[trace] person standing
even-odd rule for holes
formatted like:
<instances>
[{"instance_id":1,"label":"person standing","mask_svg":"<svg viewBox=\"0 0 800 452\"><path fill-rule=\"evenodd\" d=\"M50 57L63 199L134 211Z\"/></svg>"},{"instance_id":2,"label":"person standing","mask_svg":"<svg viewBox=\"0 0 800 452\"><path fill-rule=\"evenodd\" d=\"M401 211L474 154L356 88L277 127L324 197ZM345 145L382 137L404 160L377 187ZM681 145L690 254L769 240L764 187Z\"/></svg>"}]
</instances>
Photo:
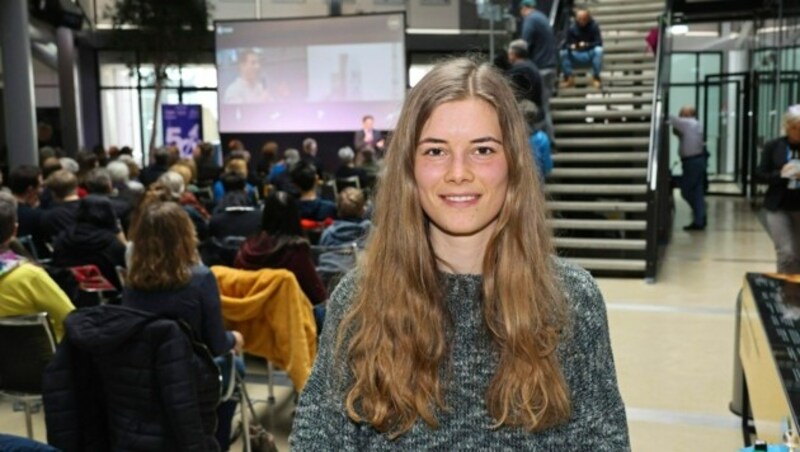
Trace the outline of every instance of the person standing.
<instances>
[{"instance_id":1,"label":"person standing","mask_svg":"<svg viewBox=\"0 0 800 452\"><path fill-rule=\"evenodd\" d=\"M679 153L682 163L681 194L692 209L693 221L682 229L688 231L695 231L704 230L706 226L706 215L704 195L705 191L707 156L705 149L702 127L696 117L695 107L690 106L683 106L680 111L679 116L670 116L669 121L673 128L673 133L679 137Z\"/></svg>"},{"instance_id":2,"label":"person standing","mask_svg":"<svg viewBox=\"0 0 800 452\"><path fill-rule=\"evenodd\" d=\"M546 130L551 140L554 139L554 129L549 107L549 103L556 80L557 50L556 39L548 18L541 10L539 2L535 0L523 0L520 4L520 12L523 17L521 33L521 37L528 45L528 56L538 69L542 82L542 97L541 102L536 102L544 116Z\"/></svg>"},{"instance_id":3,"label":"person standing","mask_svg":"<svg viewBox=\"0 0 800 452\"><path fill-rule=\"evenodd\" d=\"M800 110L800 103L789 108L785 114L783 120L785 135L769 142L765 145L755 175L756 181L769 186L764 200L767 228L774 243L777 256L777 272L796 274L800 273L800 164Z\"/></svg>"},{"instance_id":4,"label":"person standing","mask_svg":"<svg viewBox=\"0 0 800 452\"><path fill-rule=\"evenodd\" d=\"M573 65L592 65L592 85L596 90L602 86L601 75L603 60L603 49L602 36L599 25L595 22L587 9L578 9L576 14L575 23L569 28L564 46L560 53L563 76L562 87L567 88L574 87Z\"/></svg>"},{"instance_id":5,"label":"person standing","mask_svg":"<svg viewBox=\"0 0 800 452\"><path fill-rule=\"evenodd\" d=\"M505 73L513 83L519 100L527 99L538 106L542 104L543 92L543 88L542 79L537 67L529 58L528 47L527 43L523 39L511 41L508 50L508 59L511 66ZM539 108L535 122L540 121L545 115L543 109Z\"/></svg>"}]
</instances>

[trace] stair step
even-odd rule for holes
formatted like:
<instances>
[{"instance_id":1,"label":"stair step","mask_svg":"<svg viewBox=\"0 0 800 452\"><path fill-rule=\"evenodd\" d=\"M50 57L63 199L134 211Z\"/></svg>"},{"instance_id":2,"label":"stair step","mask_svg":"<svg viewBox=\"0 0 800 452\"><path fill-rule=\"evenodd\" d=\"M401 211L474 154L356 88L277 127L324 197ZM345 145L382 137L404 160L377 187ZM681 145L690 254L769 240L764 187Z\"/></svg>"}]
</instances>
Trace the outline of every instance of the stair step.
<instances>
[{"instance_id":1,"label":"stair step","mask_svg":"<svg viewBox=\"0 0 800 452\"><path fill-rule=\"evenodd\" d=\"M622 62L638 61L649 64L655 66L654 56L641 52L639 53L624 53L604 54L603 61L604 59L604 64Z\"/></svg>"},{"instance_id":2,"label":"stair step","mask_svg":"<svg viewBox=\"0 0 800 452\"><path fill-rule=\"evenodd\" d=\"M664 11L665 7L664 2L651 2L643 3L625 2L621 4L608 4L602 3L591 5L589 8L593 15L603 14L612 12L617 13L640 12L649 11L655 13L654 15Z\"/></svg>"},{"instance_id":3,"label":"stair step","mask_svg":"<svg viewBox=\"0 0 800 452\"><path fill-rule=\"evenodd\" d=\"M646 229L646 220L595 220L573 219L550 219L549 224L555 229L597 230L617 230L642 231Z\"/></svg>"},{"instance_id":4,"label":"stair step","mask_svg":"<svg viewBox=\"0 0 800 452\"><path fill-rule=\"evenodd\" d=\"M606 56L617 53L638 52L648 58L654 58L653 55L646 53L647 46L643 39L636 39L638 40L625 41L618 43L608 43L604 42L603 49Z\"/></svg>"},{"instance_id":5,"label":"stair step","mask_svg":"<svg viewBox=\"0 0 800 452\"><path fill-rule=\"evenodd\" d=\"M649 123L615 123L611 124L597 123L592 123L578 124L572 123L570 124L555 124L555 131L557 134L568 133L590 133L594 134L626 132L635 133L640 132L644 133L649 132L651 127Z\"/></svg>"},{"instance_id":6,"label":"stair step","mask_svg":"<svg viewBox=\"0 0 800 452\"><path fill-rule=\"evenodd\" d=\"M643 63L611 62L606 62L603 66L603 70L600 76L609 77L609 73L630 72L653 72L655 69L655 64L652 62ZM581 74L587 75L591 73L591 67L576 67L573 71L576 75ZM649 78L654 78L654 75Z\"/></svg>"},{"instance_id":7,"label":"stair step","mask_svg":"<svg viewBox=\"0 0 800 452\"><path fill-rule=\"evenodd\" d=\"M646 250L646 241L633 239L601 239L579 238L573 238L557 237L553 240L557 248L580 249L622 250Z\"/></svg>"},{"instance_id":8,"label":"stair step","mask_svg":"<svg viewBox=\"0 0 800 452\"><path fill-rule=\"evenodd\" d=\"M648 205L644 202L599 201L548 201L547 208L553 211L572 212L645 212Z\"/></svg>"},{"instance_id":9,"label":"stair step","mask_svg":"<svg viewBox=\"0 0 800 452\"><path fill-rule=\"evenodd\" d=\"M603 88L604 88L610 85L614 86L618 86L623 83L644 82L652 87L655 76L654 74L638 74L616 75L600 74L604 76L603 81ZM576 77L576 85L587 85L592 80L588 77Z\"/></svg>"},{"instance_id":10,"label":"stair step","mask_svg":"<svg viewBox=\"0 0 800 452\"><path fill-rule=\"evenodd\" d=\"M629 195L642 195L647 193L647 187L643 184L554 184L545 184L545 189L548 194L574 194L578 195L585 194L606 194Z\"/></svg>"},{"instance_id":11,"label":"stair step","mask_svg":"<svg viewBox=\"0 0 800 452\"><path fill-rule=\"evenodd\" d=\"M649 31L613 30L602 30L602 36L604 45L610 42L638 42L643 43L649 32Z\"/></svg>"},{"instance_id":12,"label":"stair step","mask_svg":"<svg viewBox=\"0 0 800 452\"><path fill-rule=\"evenodd\" d=\"M610 30L619 31L641 31L646 35L651 29L657 26L657 22L655 17L650 21L645 22L627 23L623 23L615 24L606 28ZM603 25L600 21L601 28Z\"/></svg>"},{"instance_id":13,"label":"stair step","mask_svg":"<svg viewBox=\"0 0 800 452\"><path fill-rule=\"evenodd\" d=\"M563 119L573 119L598 118L604 119L609 118L648 118L648 121L651 115L651 109L631 109L610 111L606 110L590 111L579 110L557 111L552 111L551 114L554 120Z\"/></svg>"},{"instance_id":14,"label":"stair step","mask_svg":"<svg viewBox=\"0 0 800 452\"><path fill-rule=\"evenodd\" d=\"M581 162L646 162L648 159L648 152L560 152L552 155L554 163Z\"/></svg>"},{"instance_id":15,"label":"stair step","mask_svg":"<svg viewBox=\"0 0 800 452\"><path fill-rule=\"evenodd\" d=\"M652 104L652 96L629 96L625 97L619 96L609 97L605 96L601 97L597 97L582 98L576 97L558 97L551 99L550 103L551 107L575 106L596 105L631 105Z\"/></svg>"},{"instance_id":16,"label":"stair step","mask_svg":"<svg viewBox=\"0 0 800 452\"><path fill-rule=\"evenodd\" d=\"M659 14L651 11L640 12L624 11L615 11L607 10L595 11L590 7L591 14L594 19L601 27L609 29L616 29L616 24L629 23L650 23L654 26L657 25Z\"/></svg>"},{"instance_id":17,"label":"stair step","mask_svg":"<svg viewBox=\"0 0 800 452\"><path fill-rule=\"evenodd\" d=\"M646 267L646 260L618 259L607 259L585 258L565 258L565 260L588 270L625 271L634 271L638 272L645 271Z\"/></svg>"},{"instance_id":18,"label":"stair step","mask_svg":"<svg viewBox=\"0 0 800 452\"><path fill-rule=\"evenodd\" d=\"M652 94L653 90L653 85L621 86L608 86L610 79L604 80L605 84L600 91L592 87L580 88L575 87L567 89L563 89L558 92L558 97L563 98L569 97L584 96L588 94Z\"/></svg>"},{"instance_id":19,"label":"stair step","mask_svg":"<svg viewBox=\"0 0 800 452\"><path fill-rule=\"evenodd\" d=\"M614 137L612 138L561 138L557 140L557 145L559 149L572 148L586 148L609 147L649 146L650 142L650 137L621 138Z\"/></svg>"},{"instance_id":20,"label":"stair step","mask_svg":"<svg viewBox=\"0 0 800 452\"><path fill-rule=\"evenodd\" d=\"M647 168L554 168L548 176L548 178L645 178L647 175Z\"/></svg>"}]
</instances>

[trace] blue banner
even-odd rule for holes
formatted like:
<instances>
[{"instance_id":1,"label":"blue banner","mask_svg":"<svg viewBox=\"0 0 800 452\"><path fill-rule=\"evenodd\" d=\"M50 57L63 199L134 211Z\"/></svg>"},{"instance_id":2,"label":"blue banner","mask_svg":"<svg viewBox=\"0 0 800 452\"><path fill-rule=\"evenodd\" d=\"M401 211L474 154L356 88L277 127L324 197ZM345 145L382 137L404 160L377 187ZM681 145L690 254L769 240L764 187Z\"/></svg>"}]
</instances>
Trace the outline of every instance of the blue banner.
<instances>
[{"instance_id":1,"label":"blue banner","mask_svg":"<svg viewBox=\"0 0 800 452\"><path fill-rule=\"evenodd\" d=\"M164 145L173 145L178 147L182 158L192 158L194 147L202 141L202 105L162 104L162 120L164 141Z\"/></svg>"}]
</instances>

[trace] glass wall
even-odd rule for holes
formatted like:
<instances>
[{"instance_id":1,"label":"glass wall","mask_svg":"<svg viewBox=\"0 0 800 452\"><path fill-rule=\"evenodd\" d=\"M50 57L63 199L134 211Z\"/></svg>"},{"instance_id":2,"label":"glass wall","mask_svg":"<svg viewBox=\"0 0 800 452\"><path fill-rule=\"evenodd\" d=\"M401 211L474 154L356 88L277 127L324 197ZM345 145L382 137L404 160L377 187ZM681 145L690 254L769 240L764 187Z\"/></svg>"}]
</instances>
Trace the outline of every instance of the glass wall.
<instances>
[{"instance_id":1,"label":"glass wall","mask_svg":"<svg viewBox=\"0 0 800 452\"><path fill-rule=\"evenodd\" d=\"M214 63L194 63L167 69L168 79L165 86L162 90L158 105L155 105L155 94L152 64L130 64L131 55L101 51L98 56L99 64L101 110L103 141L105 146L131 146L138 161L147 164L149 156L146 148L152 134L156 134L156 146L162 145L161 109L162 104L198 104L202 106L203 116L203 140L214 143L219 143L219 135L217 125L218 111L217 98L217 73ZM206 55L207 61L213 61L213 55ZM154 113L158 111L158 120L154 122Z\"/></svg>"},{"instance_id":2,"label":"glass wall","mask_svg":"<svg viewBox=\"0 0 800 452\"><path fill-rule=\"evenodd\" d=\"M709 89L708 112L705 111L705 93L702 85L706 76L712 74L718 74L722 72L722 52L677 52L670 55L671 59L670 64L671 72L670 77L669 110L670 115L678 115L680 110L684 106L695 106L701 124L706 114L714 115L713 120L709 120L706 132L707 138L706 145L711 156L709 160L709 174L716 174L717 162L720 147L720 127L716 115L722 113L722 103L719 87L713 87ZM673 174L681 174L680 158L678 154L678 138L672 133L670 139L670 166L673 170Z\"/></svg>"}]
</instances>

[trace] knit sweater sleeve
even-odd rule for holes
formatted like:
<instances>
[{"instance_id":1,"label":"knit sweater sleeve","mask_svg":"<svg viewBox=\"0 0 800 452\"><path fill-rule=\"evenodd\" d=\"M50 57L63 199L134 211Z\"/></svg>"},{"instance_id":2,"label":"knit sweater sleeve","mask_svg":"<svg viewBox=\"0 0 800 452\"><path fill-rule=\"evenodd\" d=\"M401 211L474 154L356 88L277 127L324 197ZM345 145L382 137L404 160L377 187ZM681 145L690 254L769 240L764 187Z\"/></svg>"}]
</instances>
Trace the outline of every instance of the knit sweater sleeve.
<instances>
[{"instance_id":1,"label":"knit sweater sleeve","mask_svg":"<svg viewBox=\"0 0 800 452\"><path fill-rule=\"evenodd\" d=\"M310 377L303 390L294 420L290 441L291 449L299 451L354 451L359 450L357 438L359 433L358 426L349 419L343 406L343 399L335 380L344 375L345 367L344 362L335 358L335 347L338 328L351 303L355 290L355 279L352 272L338 284L327 304L327 311L316 360Z\"/></svg>"},{"instance_id":2,"label":"knit sweater sleeve","mask_svg":"<svg viewBox=\"0 0 800 452\"><path fill-rule=\"evenodd\" d=\"M570 428L575 434L570 435L575 450L606 450L623 451L630 450L625 408L618 388L604 300L596 283L586 271L572 265L561 263L564 283L572 312L573 323L563 362L564 372L571 390L573 417Z\"/></svg>"}]
</instances>

